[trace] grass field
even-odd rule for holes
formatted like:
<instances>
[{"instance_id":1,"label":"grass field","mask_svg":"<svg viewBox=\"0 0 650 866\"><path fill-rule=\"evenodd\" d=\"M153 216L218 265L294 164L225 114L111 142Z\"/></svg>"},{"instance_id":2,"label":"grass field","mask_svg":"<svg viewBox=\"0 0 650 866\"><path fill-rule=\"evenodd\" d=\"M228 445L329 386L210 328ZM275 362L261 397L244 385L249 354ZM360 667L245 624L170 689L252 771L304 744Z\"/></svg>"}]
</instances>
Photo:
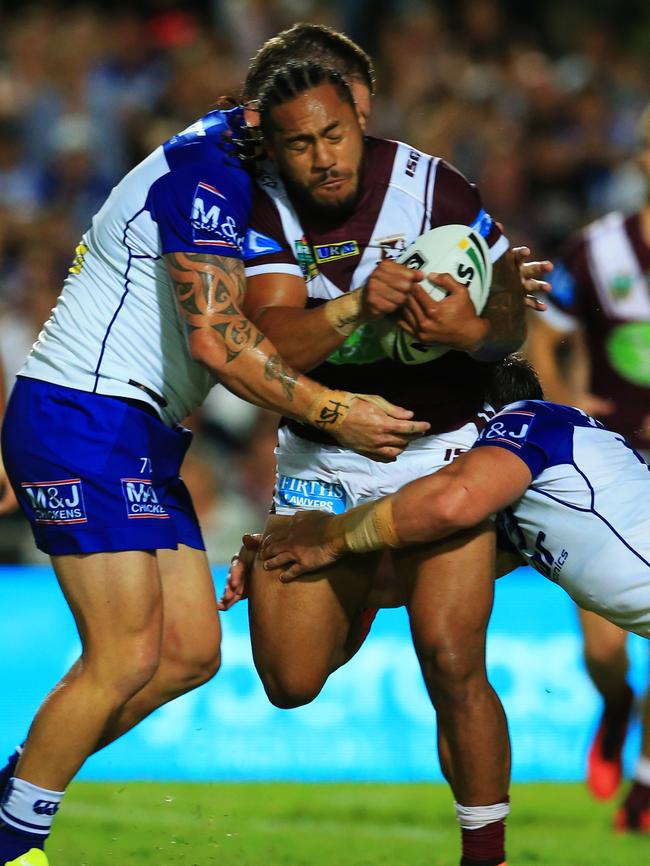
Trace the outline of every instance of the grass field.
<instances>
[{"instance_id":1,"label":"grass field","mask_svg":"<svg viewBox=\"0 0 650 866\"><path fill-rule=\"evenodd\" d=\"M333 784L329 785L276 784L78 783L71 787L47 850L52 866L209 866L323 866L458 866L459 837L448 790L442 785ZM635 866L650 862L650 837L617 836L610 830L612 806L592 802L581 785L533 784L512 787L513 813L509 821L508 866Z\"/></svg>"}]
</instances>

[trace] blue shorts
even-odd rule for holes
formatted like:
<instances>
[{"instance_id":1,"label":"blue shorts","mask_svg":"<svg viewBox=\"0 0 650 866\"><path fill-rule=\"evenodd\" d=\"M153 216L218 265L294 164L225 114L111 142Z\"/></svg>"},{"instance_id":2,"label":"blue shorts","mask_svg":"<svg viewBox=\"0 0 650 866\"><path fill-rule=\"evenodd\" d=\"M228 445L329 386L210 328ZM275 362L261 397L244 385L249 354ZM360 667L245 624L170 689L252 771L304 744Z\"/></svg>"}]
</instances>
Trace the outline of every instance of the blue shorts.
<instances>
[{"instance_id":1,"label":"blue shorts","mask_svg":"<svg viewBox=\"0 0 650 866\"><path fill-rule=\"evenodd\" d=\"M190 494L179 476L180 467L192 438L191 432L180 426L173 430L144 409L122 400L72 389L20 376L8 402L2 434L3 459L10 481L31 524L37 546L49 555L59 555L129 550L175 549L180 544L205 550Z\"/></svg>"}]
</instances>

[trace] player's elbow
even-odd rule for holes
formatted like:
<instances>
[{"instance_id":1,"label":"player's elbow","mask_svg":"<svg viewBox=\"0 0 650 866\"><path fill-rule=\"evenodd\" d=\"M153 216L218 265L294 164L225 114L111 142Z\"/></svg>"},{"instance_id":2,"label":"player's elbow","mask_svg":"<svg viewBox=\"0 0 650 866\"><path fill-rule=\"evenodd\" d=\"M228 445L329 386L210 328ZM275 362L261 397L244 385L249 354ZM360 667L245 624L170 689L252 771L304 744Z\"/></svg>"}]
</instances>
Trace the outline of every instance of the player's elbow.
<instances>
[{"instance_id":1,"label":"player's elbow","mask_svg":"<svg viewBox=\"0 0 650 866\"><path fill-rule=\"evenodd\" d=\"M201 364L213 372L218 372L223 379L226 356L222 344L217 335L209 328L200 328L189 334L188 339L189 352L193 360Z\"/></svg>"}]
</instances>

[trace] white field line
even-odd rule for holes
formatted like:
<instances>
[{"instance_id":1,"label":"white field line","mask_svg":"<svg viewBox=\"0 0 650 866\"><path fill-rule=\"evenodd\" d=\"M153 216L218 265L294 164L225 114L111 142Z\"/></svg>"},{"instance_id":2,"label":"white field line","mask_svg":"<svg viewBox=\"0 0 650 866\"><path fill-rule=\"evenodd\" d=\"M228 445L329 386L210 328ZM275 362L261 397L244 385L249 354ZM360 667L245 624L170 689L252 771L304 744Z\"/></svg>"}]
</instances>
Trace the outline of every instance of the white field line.
<instances>
[{"instance_id":1,"label":"white field line","mask_svg":"<svg viewBox=\"0 0 650 866\"><path fill-rule=\"evenodd\" d=\"M408 825L398 822L356 822L353 830L349 822L308 818L252 818L248 816L241 820L228 816L213 816L205 814L197 815L175 813L166 802L148 809L129 807L124 814L124 819L120 819L120 810L117 803L110 806L77 802L65 803L65 818L69 820L88 819L115 825L115 831L125 835L132 826L164 827L167 834L177 829L208 827L214 831L218 827L223 828L223 837L245 836L248 831L258 831L271 834L304 833L312 835L316 833L339 834L349 838L351 831L355 836L376 837L387 837L434 841L445 836L434 829Z\"/></svg>"}]
</instances>

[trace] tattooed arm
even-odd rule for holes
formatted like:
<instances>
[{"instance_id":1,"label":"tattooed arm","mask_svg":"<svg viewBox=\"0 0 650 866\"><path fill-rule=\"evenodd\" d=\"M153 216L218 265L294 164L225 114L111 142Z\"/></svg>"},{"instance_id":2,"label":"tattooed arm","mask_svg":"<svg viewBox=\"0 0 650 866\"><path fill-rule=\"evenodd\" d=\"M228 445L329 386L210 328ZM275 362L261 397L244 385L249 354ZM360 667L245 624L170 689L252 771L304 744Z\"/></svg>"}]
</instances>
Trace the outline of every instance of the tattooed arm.
<instances>
[{"instance_id":1,"label":"tattooed arm","mask_svg":"<svg viewBox=\"0 0 650 866\"><path fill-rule=\"evenodd\" d=\"M510 249L494 264L492 285L486 305L480 317L489 323L490 329L479 350L472 353L472 357L481 361L496 361L516 350L522 345L526 337L526 288L512 252Z\"/></svg>"},{"instance_id":2,"label":"tattooed arm","mask_svg":"<svg viewBox=\"0 0 650 866\"><path fill-rule=\"evenodd\" d=\"M223 383L245 399L258 405L296 417L304 417L324 389L291 369L280 357L273 346L241 312L245 286L243 263L238 259L198 253L170 253L165 256L166 267L173 282L178 309L187 331L188 343L192 357L212 371Z\"/></svg>"},{"instance_id":3,"label":"tattooed arm","mask_svg":"<svg viewBox=\"0 0 650 866\"><path fill-rule=\"evenodd\" d=\"M421 434L427 426L409 420L412 414L387 404L382 408L345 392L333 392L293 370L280 356L273 345L240 311L245 289L243 262L237 259L197 253L168 253L163 257L174 288L179 313L186 326L190 353L194 359L203 364L233 392L252 403L326 429L347 446L384 459L391 459L404 448L415 434Z\"/></svg>"}]
</instances>

